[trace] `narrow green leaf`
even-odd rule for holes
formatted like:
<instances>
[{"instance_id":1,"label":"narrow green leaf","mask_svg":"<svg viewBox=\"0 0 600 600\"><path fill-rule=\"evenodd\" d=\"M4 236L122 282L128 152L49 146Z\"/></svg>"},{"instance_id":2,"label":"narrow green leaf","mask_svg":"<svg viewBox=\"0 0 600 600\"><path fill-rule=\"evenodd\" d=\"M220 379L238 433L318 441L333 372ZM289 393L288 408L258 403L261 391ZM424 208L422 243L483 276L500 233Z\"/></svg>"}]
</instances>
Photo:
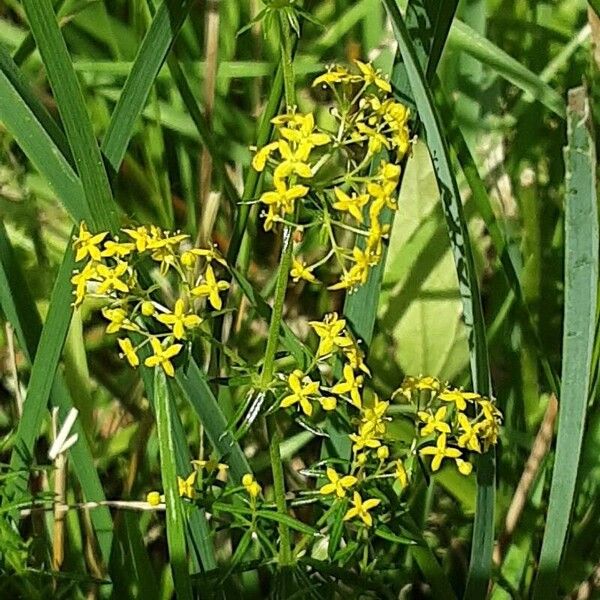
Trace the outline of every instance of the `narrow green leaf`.
<instances>
[{"instance_id":1,"label":"narrow green leaf","mask_svg":"<svg viewBox=\"0 0 600 600\"><path fill-rule=\"evenodd\" d=\"M179 495L171 410L169 398L169 390L164 371L160 368L155 368L154 377L154 394L156 405L156 415L160 454L161 473L166 505L167 539L169 554L169 560L173 574L176 596L183 600L191 600L193 597L187 562L184 513L181 499Z\"/></svg>"},{"instance_id":2,"label":"narrow green leaf","mask_svg":"<svg viewBox=\"0 0 600 600\"><path fill-rule=\"evenodd\" d=\"M28 362L33 365L42 329L42 322L36 306L15 256L2 222L0 222L0 305L6 317L13 325L22 350ZM85 499L89 501L101 502L106 499L87 441L85 433L77 419L72 431L78 434L78 442L69 450L72 460L73 468L82 488ZM113 531L112 519L108 508L103 505L90 512L90 518L96 533L101 554L106 565L109 561L112 543ZM51 403L59 408L59 419L63 421L73 405L63 376L58 371L50 392Z\"/></svg>"},{"instance_id":3,"label":"narrow green leaf","mask_svg":"<svg viewBox=\"0 0 600 600\"><path fill-rule=\"evenodd\" d=\"M91 228L97 230L115 230L117 226L116 206L112 201L112 195L100 152L85 105L82 91L74 71L69 54L50 0L23 0L23 6L26 12L30 27L46 69L65 131L83 187L89 214Z\"/></svg>"},{"instance_id":4,"label":"narrow green leaf","mask_svg":"<svg viewBox=\"0 0 600 600\"><path fill-rule=\"evenodd\" d=\"M425 132L426 138L433 160L452 246L463 305L463 314L468 333L471 359L471 372L474 389L484 395L491 395L491 386L484 321L478 282L469 235L459 191L452 169L447 145L441 129L440 120L433 102L433 98L398 6L394 0L383 0L391 19L414 97ZM477 462L478 491L469 576L466 594L469 598L482 597L485 593L491 572L492 551L494 538L495 470L494 452L490 451Z\"/></svg>"},{"instance_id":5,"label":"narrow green leaf","mask_svg":"<svg viewBox=\"0 0 600 600\"><path fill-rule=\"evenodd\" d=\"M37 170L44 175L51 187L70 215L76 220L89 219L89 213L84 200L83 191L80 180L65 157L69 151L64 136L54 121L30 90L4 48L0 45L0 120L12 135Z\"/></svg>"},{"instance_id":6,"label":"narrow green leaf","mask_svg":"<svg viewBox=\"0 0 600 600\"><path fill-rule=\"evenodd\" d=\"M149 92L184 21L194 0L164 0L159 7L144 38L113 113L102 146L105 155L116 172L123 159L133 132L135 123L144 108Z\"/></svg>"},{"instance_id":7,"label":"narrow green leaf","mask_svg":"<svg viewBox=\"0 0 600 600\"><path fill-rule=\"evenodd\" d=\"M559 578L561 557L568 532L575 493L589 395L597 304L599 227L597 210L595 144L592 133L591 113L585 88L570 89L567 109L568 145L565 150L566 176L565 219L565 286L562 371L556 448L547 518L540 557L538 574L533 597L538 600L555 595Z\"/></svg>"},{"instance_id":8,"label":"narrow green leaf","mask_svg":"<svg viewBox=\"0 0 600 600\"><path fill-rule=\"evenodd\" d=\"M527 93L534 99L539 101L561 118L565 118L565 106L562 97L552 88L539 77L476 31L463 22L456 20L450 32L448 44L456 49L462 50L495 70L503 77Z\"/></svg>"}]
</instances>

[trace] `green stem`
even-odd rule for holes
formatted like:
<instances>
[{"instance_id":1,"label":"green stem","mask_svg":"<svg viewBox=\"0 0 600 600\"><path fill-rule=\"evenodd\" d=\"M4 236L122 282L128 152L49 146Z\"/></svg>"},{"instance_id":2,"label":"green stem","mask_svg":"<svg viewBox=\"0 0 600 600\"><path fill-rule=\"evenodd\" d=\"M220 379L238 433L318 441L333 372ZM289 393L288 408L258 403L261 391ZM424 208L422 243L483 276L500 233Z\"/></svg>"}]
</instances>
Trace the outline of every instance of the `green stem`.
<instances>
[{"instance_id":1,"label":"green stem","mask_svg":"<svg viewBox=\"0 0 600 600\"><path fill-rule=\"evenodd\" d=\"M270 456L272 468L274 493L277 510L280 514L287 514L287 509L285 495L285 486L283 468L280 452L281 434L277 429L275 423L272 423L272 435L270 441ZM279 559L280 567L288 566L292 564L292 558L289 529L287 525L280 523L279 528L280 540Z\"/></svg>"}]
</instances>

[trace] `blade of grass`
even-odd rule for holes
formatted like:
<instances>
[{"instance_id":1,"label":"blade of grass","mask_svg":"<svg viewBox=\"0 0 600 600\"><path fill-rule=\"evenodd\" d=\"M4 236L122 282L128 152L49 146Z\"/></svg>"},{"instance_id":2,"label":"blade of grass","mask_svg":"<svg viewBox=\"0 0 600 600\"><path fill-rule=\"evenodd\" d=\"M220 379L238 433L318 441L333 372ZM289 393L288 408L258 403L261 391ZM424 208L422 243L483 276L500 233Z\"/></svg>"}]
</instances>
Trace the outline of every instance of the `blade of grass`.
<instances>
[{"instance_id":1,"label":"blade of grass","mask_svg":"<svg viewBox=\"0 0 600 600\"><path fill-rule=\"evenodd\" d=\"M395 0L383 0L391 19L414 97L424 129L436 173L456 265L459 288L463 302L463 316L468 331L473 389L484 395L491 395L491 387L484 320L477 277L469 235L459 191L451 166L447 144L442 132L439 117L433 101L432 95L405 24ZM495 475L495 461L493 452L489 452L478 460L478 490L469 575L465 597L471 598L484 597L490 576L494 535Z\"/></svg>"},{"instance_id":2,"label":"blade of grass","mask_svg":"<svg viewBox=\"0 0 600 600\"><path fill-rule=\"evenodd\" d=\"M71 276L75 262L70 243L67 248L51 295L49 311L41 333L33 364L22 416L19 422L10 463L12 469L16 471L27 468L31 462L33 447L40 429L69 325L72 316L71 297ZM25 491L27 486L27 474L22 474L11 483L11 491L13 495L19 495Z\"/></svg>"},{"instance_id":3,"label":"blade of grass","mask_svg":"<svg viewBox=\"0 0 600 600\"><path fill-rule=\"evenodd\" d=\"M169 398L170 394L164 371L160 368L155 368L154 377L154 393L156 405L156 415L160 453L161 473L166 506L167 536L167 541L169 552L169 560L173 574L176 596L183 600L191 600L193 596L187 563L184 512L181 499L179 495L175 454L175 444L173 436L172 410Z\"/></svg>"},{"instance_id":4,"label":"blade of grass","mask_svg":"<svg viewBox=\"0 0 600 600\"><path fill-rule=\"evenodd\" d=\"M561 118L565 118L565 106L562 97L552 88L539 77L483 36L463 22L456 20L450 32L448 44L454 48L465 52L492 68L502 76L516 86L529 94L531 98L539 101Z\"/></svg>"},{"instance_id":5,"label":"blade of grass","mask_svg":"<svg viewBox=\"0 0 600 600\"><path fill-rule=\"evenodd\" d=\"M50 85L51 85L65 131L83 187L85 200L89 209L90 227L95 230L115 230L118 222L115 204L111 201L112 195L100 152L86 108L81 88L74 71L70 57L50 0L23 0L23 6L26 12L30 27L43 60Z\"/></svg>"},{"instance_id":6,"label":"blade of grass","mask_svg":"<svg viewBox=\"0 0 600 600\"><path fill-rule=\"evenodd\" d=\"M144 107L150 90L183 23L194 0L165 0L159 7L144 38L113 113L102 146L105 156L116 172L122 161L133 132L135 123Z\"/></svg>"},{"instance_id":7,"label":"blade of grass","mask_svg":"<svg viewBox=\"0 0 600 600\"><path fill-rule=\"evenodd\" d=\"M578 468L585 425L587 405L590 389L591 363L594 340L597 298L598 266L598 221L595 172L596 168L595 145L592 133L591 114L585 89L581 87L570 91L567 110L568 144L565 150L566 174L565 218L565 286L562 371L556 449L547 517L533 598L539 600L555 594L560 573L560 562L568 531L576 487Z\"/></svg>"},{"instance_id":8,"label":"blade of grass","mask_svg":"<svg viewBox=\"0 0 600 600\"><path fill-rule=\"evenodd\" d=\"M0 119L35 167L43 174L69 214L75 219L89 218L89 214L83 198L83 190L80 180L65 157L69 155L68 145L62 133L52 118L35 97L23 79L19 71L6 52L0 45Z\"/></svg>"},{"instance_id":9,"label":"blade of grass","mask_svg":"<svg viewBox=\"0 0 600 600\"><path fill-rule=\"evenodd\" d=\"M33 364L39 344L42 322L35 304L18 263L2 222L0 220L0 305L6 317L13 325L22 350L28 362ZM86 500L100 502L105 500L104 492L88 445L86 436L77 420L72 431L79 434L78 442L70 449L73 469L80 483ZM105 564L108 564L112 543L112 519L108 507L102 506L91 512L90 517L96 533L101 554ZM73 405L64 379L59 372L55 378L50 394L51 403L59 408L59 418L63 421Z\"/></svg>"}]
</instances>

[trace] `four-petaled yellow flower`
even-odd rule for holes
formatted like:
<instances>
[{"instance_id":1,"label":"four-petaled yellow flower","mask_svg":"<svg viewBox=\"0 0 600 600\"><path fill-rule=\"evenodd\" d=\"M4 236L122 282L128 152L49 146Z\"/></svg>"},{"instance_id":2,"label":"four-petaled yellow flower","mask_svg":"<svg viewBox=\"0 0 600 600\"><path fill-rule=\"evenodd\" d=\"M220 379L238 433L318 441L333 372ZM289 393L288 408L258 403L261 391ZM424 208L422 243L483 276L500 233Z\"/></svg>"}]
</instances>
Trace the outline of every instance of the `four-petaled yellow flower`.
<instances>
[{"instance_id":1,"label":"four-petaled yellow flower","mask_svg":"<svg viewBox=\"0 0 600 600\"><path fill-rule=\"evenodd\" d=\"M312 178L312 173L311 168L307 161L309 157L312 147L309 143L304 141L299 144L297 148L293 150L290 145L286 140L279 140L278 145L279 153L283 159L274 170L274 180L282 179L292 174L295 174L303 178Z\"/></svg>"},{"instance_id":2,"label":"four-petaled yellow flower","mask_svg":"<svg viewBox=\"0 0 600 600\"><path fill-rule=\"evenodd\" d=\"M245 474L242 478L242 485L253 501L259 496L262 490L261 486L255 481L253 474Z\"/></svg>"},{"instance_id":3,"label":"four-petaled yellow flower","mask_svg":"<svg viewBox=\"0 0 600 600\"><path fill-rule=\"evenodd\" d=\"M174 375L174 368L170 360L172 358L178 354L183 346L182 344L174 344L170 346L163 347L160 341L155 337L151 337L150 341L154 354L151 356L145 359L144 364L149 367L154 367L158 366L162 367L166 374L172 378Z\"/></svg>"},{"instance_id":4,"label":"four-petaled yellow flower","mask_svg":"<svg viewBox=\"0 0 600 600\"><path fill-rule=\"evenodd\" d=\"M215 310L220 310L222 307L222 300L220 297L219 292L229 289L229 283L225 281L217 281L211 265L209 264L206 268L204 279L204 282L198 285L191 290L191 294L198 297L208 297L210 303Z\"/></svg>"},{"instance_id":5,"label":"four-petaled yellow flower","mask_svg":"<svg viewBox=\"0 0 600 600\"><path fill-rule=\"evenodd\" d=\"M74 246L76 249L76 253L75 260L78 262L84 259L88 256L95 261L101 261L101 251L98 246L108 234L108 232L101 232L97 234L91 234L88 230L84 222L83 221L80 225L79 235L74 239Z\"/></svg>"},{"instance_id":6,"label":"four-petaled yellow flower","mask_svg":"<svg viewBox=\"0 0 600 600\"><path fill-rule=\"evenodd\" d=\"M373 522L372 515L368 512L379 505L381 501L379 499L371 498L363 501L359 493L355 491L353 495L353 499L352 501L353 507L347 511L344 517L344 521L349 520L356 517L360 518L367 527L371 527Z\"/></svg>"},{"instance_id":7,"label":"four-petaled yellow flower","mask_svg":"<svg viewBox=\"0 0 600 600\"><path fill-rule=\"evenodd\" d=\"M446 434L442 432L437 439L436 445L435 447L431 446L421 449L420 452L423 455L432 455L433 457L431 465L432 471L438 471L444 458L451 458L458 459L461 455L461 451L455 448L450 448L446 446Z\"/></svg>"},{"instance_id":8,"label":"four-petaled yellow flower","mask_svg":"<svg viewBox=\"0 0 600 600\"><path fill-rule=\"evenodd\" d=\"M129 291L129 286L120 278L127 272L128 264L125 262L118 262L114 268L110 268L103 264L98 264L96 268L97 270L97 274L102 280L97 291L100 294L105 294L114 290L126 293Z\"/></svg>"},{"instance_id":9,"label":"four-petaled yellow flower","mask_svg":"<svg viewBox=\"0 0 600 600\"><path fill-rule=\"evenodd\" d=\"M372 420L365 423L361 423L357 434L349 434L349 438L354 442L353 447L354 452L359 451L365 448L370 449L381 446L381 441L377 438L376 427L375 423Z\"/></svg>"},{"instance_id":10,"label":"four-petaled yellow flower","mask_svg":"<svg viewBox=\"0 0 600 600\"><path fill-rule=\"evenodd\" d=\"M122 356L124 356L132 367L136 367L140 364L139 358L136 353L136 349L134 348L130 339L128 338L120 338L117 340L122 352Z\"/></svg>"},{"instance_id":11,"label":"four-petaled yellow flower","mask_svg":"<svg viewBox=\"0 0 600 600\"><path fill-rule=\"evenodd\" d=\"M282 399L280 407L285 408L298 403L304 413L308 416L312 416L313 408L309 397L318 395L319 391L319 383L311 380L308 376L304 377L302 371L296 370L288 376L288 386L293 393Z\"/></svg>"},{"instance_id":12,"label":"four-petaled yellow flower","mask_svg":"<svg viewBox=\"0 0 600 600\"><path fill-rule=\"evenodd\" d=\"M172 328L174 337L179 340L185 338L185 330L197 327L202 323L202 319L197 314L186 314L184 301L181 298L176 301L173 313L162 314L156 317L158 321Z\"/></svg>"},{"instance_id":13,"label":"four-petaled yellow flower","mask_svg":"<svg viewBox=\"0 0 600 600\"><path fill-rule=\"evenodd\" d=\"M472 401L481 397L479 394L472 392L464 392L460 390L452 389L446 389L439 394L438 398L444 401L454 403L459 411L464 411L467 405L467 401Z\"/></svg>"},{"instance_id":14,"label":"four-petaled yellow flower","mask_svg":"<svg viewBox=\"0 0 600 600\"><path fill-rule=\"evenodd\" d=\"M357 478L351 475L340 476L333 468L327 467L326 471L329 482L320 488L320 493L324 495L336 494L338 498L342 498L346 496L346 491L358 482Z\"/></svg>"},{"instance_id":15,"label":"four-petaled yellow flower","mask_svg":"<svg viewBox=\"0 0 600 600\"><path fill-rule=\"evenodd\" d=\"M316 277L313 275L311 267L307 267L305 262L301 262L299 259L294 259L290 274L294 282L297 282L301 279L313 283L316 281Z\"/></svg>"},{"instance_id":16,"label":"four-petaled yellow flower","mask_svg":"<svg viewBox=\"0 0 600 600\"><path fill-rule=\"evenodd\" d=\"M317 357L325 356L331 353L335 347L344 348L352 345L352 342L344 333L346 322L344 319L339 319L337 313L332 313L325 316L324 321L313 321L309 322L319 337L320 341L317 353Z\"/></svg>"},{"instance_id":17,"label":"four-petaled yellow flower","mask_svg":"<svg viewBox=\"0 0 600 600\"><path fill-rule=\"evenodd\" d=\"M193 499L195 491L194 486L197 474L194 470L186 479L184 479L178 476L177 478L178 486L178 492L180 497L186 498Z\"/></svg>"},{"instance_id":18,"label":"four-petaled yellow flower","mask_svg":"<svg viewBox=\"0 0 600 600\"><path fill-rule=\"evenodd\" d=\"M458 413L458 420L463 433L457 438L457 442L460 447L465 448L480 453L481 449L477 434L477 429L471 425L470 421L464 413Z\"/></svg>"},{"instance_id":19,"label":"four-petaled yellow flower","mask_svg":"<svg viewBox=\"0 0 600 600\"><path fill-rule=\"evenodd\" d=\"M363 217L362 209L369 201L369 194L362 194L358 195L354 192L351 197L341 189L337 187L333 189L338 202L333 203L333 208L351 214L359 223L363 223L364 218Z\"/></svg>"},{"instance_id":20,"label":"four-petaled yellow flower","mask_svg":"<svg viewBox=\"0 0 600 600\"><path fill-rule=\"evenodd\" d=\"M332 393L340 395L346 394L350 394L351 401L354 406L360 409L362 406L362 401L360 393L360 389L363 383L363 375L355 376L354 371L351 365L346 364L343 369L344 380L338 383L331 389Z\"/></svg>"},{"instance_id":21,"label":"four-petaled yellow flower","mask_svg":"<svg viewBox=\"0 0 600 600\"><path fill-rule=\"evenodd\" d=\"M379 70L375 70L373 66L369 63L364 63L358 60L354 60L355 63L362 75L366 84L374 84L384 92L391 93L391 84L384 78L383 78Z\"/></svg>"},{"instance_id":22,"label":"four-petaled yellow flower","mask_svg":"<svg viewBox=\"0 0 600 600\"><path fill-rule=\"evenodd\" d=\"M433 416L430 412L420 411L418 413L418 417L426 424L421 428L420 435L424 437L429 435L435 431L447 434L451 432L450 426L445 421L447 411L447 407L440 407Z\"/></svg>"},{"instance_id":23,"label":"four-petaled yellow flower","mask_svg":"<svg viewBox=\"0 0 600 600\"><path fill-rule=\"evenodd\" d=\"M289 214L293 212L294 208L294 203L296 199L304 197L309 191L308 187L301 185L294 185L288 189L285 181L278 179L274 180L275 190L264 192L260 199L264 204L271 205L279 212Z\"/></svg>"},{"instance_id":24,"label":"four-petaled yellow flower","mask_svg":"<svg viewBox=\"0 0 600 600\"><path fill-rule=\"evenodd\" d=\"M115 241L108 240L104 244L104 249L101 254L102 257L111 257L116 256L121 257L128 256L132 252L135 247L133 243L125 242L127 243L122 243Z\"/></svg>"}]
</instances>

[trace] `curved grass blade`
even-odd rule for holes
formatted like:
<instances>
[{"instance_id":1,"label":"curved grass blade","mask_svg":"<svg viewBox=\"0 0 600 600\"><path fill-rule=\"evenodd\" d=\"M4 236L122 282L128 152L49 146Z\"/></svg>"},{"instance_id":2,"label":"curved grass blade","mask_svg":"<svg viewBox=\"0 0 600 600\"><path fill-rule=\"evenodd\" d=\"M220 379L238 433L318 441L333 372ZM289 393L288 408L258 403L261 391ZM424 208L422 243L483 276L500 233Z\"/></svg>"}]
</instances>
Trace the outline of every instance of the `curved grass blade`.
<instances>
[{"instance_id":1,"label":"curved grass blade","mask_svg":"<svg viewBox=\"0 0 600 600\"><path fill-rule=\"evenodd\" d=\"M41 426L72 315L71 296L72 288L70 280L74 265L73 251L69 243L65 252L51 296L48 313L42 331L33 363L26 397L24 402L22 416L19 422L10 463L12 469L16 471L29 467L31 460L34 444ZM11 493L18 495L27 489L27 475L18 477L11 485Z\"/></svg>"},{"instance_id":2,"label":"curved grass blade","mask_svg":"<svg viewBox=\"0 0 600 600\"><path fill-rule=\"evenodd\" d=\"M392 22L413 94L425 132L436 173L456 265L459 288L463 302L463 315L469 338L471 370L474 389L483 395L491 395L491 386L484 321L478 282L469 235L459 191L451 166L447 144L441 129L440 120L433 102L433 98L398 6L394 0L383 0ZM483 597L490 577L494 534L495 476L495 461L493 452L489 452L478 460L478 490L469 575L465 596L470 598Z\"/></svg>"},{"instance_id":3,"label":"curved grass blade","mask_svg":"<svg viewBox=\"0 0 600 600\"><path fill-rule=\"evenodd\" d=\"M550 110L560 117L565 119L565 107L564 102L560 94L546 83L539 77L486 38L463 22L456 20L450 32L448 40L448 45L465 52L492 68L503 77L527 93L534 99L539 101Z\"/></svg>"},{"instance_id":4,"label":"curved grass blade","mask_svg":"<svg viewBox=\"0 0 600 600\"><path fill-rule=\"evenodd\" d=\"M16 258L2 222L0 220L0 305L7 319L13 324L21 349L29 363L33 364L39 344L42 322L35 304ZM78 441L70 450L73 468L82 488L86 501L101 502L106 499L87 441L86 435L77 419L72 431L78 434ZM100 506L89 514L96 533L99 547L104 563L108 564L111 550L113 534L113 525L109 509L105 506ZM64 420L73 405L67 386L61 373L57 373L50 394L51 403L59 408L59 419Z\"/></svg>"},{"instance_id":5,"label":"curved grass blade","mask_svg":"<svg viewBox=\"0 0 600 600\"><path fill-rule=\"evenodd\" d=\"M556 448L547 518L540 556L538 574L533 596L534 600L540 600L556 594L561 558L569 528L571 511L573 505L589 395L596 318L598 274L598 221L595 172L596 168L595 144L592 133L591 114L585 89L581 87L570 91L567 110L568 144L565 150L566 174L565 218L565 288L563 338L562 379Z\"/></svg>"},{"instance_id":6,"label":"curved grass blade","mask_svg":"<svg viewBox=\"0 0 600 600\"><path fill-rule=\"evenodd\" d=\"M171 410L170 395L165 373L161 368L155 368L154 377L154 393L159 444L162 482L165 495L167 530L167 540L169 552L169 560L173 574L176 595L183 600L189 600L193 598L190 578L188 570L185 531L184 512L181 499L179 495Z\"/></svg>"},{"instance_id":7,"label":"curved grass blade","mask_svg":"<svg viewBox=\"0 0 600 600\"><path fill-rule=\"evenodd\" d=\"M90 227L95 230L115 230L118 224L116 206L112 201L112 195L99 147L96 141L81 89L78 81L63 37L61 32L50 0L23 0L23 6L27 15L30 27L46 69L65 131L82 184L90 220Z\"/></svg>"},{"instance_id":8,"label":"curved grass blade","mask_svg":"<svg viewBox=\"0 0 600 600\"><path fill-rule=\"evenodd\" d=\"M76 220L89 219L89 213L85 204L81 182L66 158L70 154L66 140L55 122L35 97L4 48L0 45L0 120L14 137L19 145L37 170L42 173L70 215Z\"/></svg>"},{"instance_id":9,"label":"curved grass blade","mask_svg":"<svg viewBox=\"0 0 600 600\"><path fill-rule=\"evenodd\" d=\"M124 157L133 132L135 123L144 108L149 92L184 21L194 0L164 0L159 7L143 40L112 115L102 146L105 156L116 172Z\"/></svg>"}]
</instances>

